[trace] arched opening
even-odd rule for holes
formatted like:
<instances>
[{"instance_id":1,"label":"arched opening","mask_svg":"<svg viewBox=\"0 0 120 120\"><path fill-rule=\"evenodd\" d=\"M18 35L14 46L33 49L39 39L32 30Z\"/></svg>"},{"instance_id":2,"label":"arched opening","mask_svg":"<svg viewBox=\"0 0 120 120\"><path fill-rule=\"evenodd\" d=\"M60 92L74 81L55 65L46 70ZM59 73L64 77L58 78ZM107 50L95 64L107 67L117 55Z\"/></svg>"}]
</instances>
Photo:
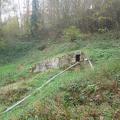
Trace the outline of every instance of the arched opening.
<instances>
[{"instance_id":1,"label":"arched opening","mask_svg":"<svg viewBox=\"0 0 120 120\"><path fill-rule=\"evenodd\" d=\"M80 54L77 54L76 57L76 62L80 62Z\"/></svg>"}]
</instances>

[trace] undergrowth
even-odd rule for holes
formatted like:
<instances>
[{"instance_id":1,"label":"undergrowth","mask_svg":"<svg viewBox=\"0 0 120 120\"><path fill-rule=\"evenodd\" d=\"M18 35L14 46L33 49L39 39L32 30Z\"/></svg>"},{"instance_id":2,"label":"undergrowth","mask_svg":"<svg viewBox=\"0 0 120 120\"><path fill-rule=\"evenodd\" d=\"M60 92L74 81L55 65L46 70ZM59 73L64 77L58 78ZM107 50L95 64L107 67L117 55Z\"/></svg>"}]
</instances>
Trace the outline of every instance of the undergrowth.
<instances>
[{"instance_id":1,"label":"undergrowth","mask_svg":"<svg viewBox=\"0 0 120 120\"><path fill-rule=\"evenodd\" d=\"M92 62L95 67L95 71L68 71L62 76L57 79L39 93L39 92L33 96L19 107L9 113L1 118L1 120L9 120L7 119L16 120L35 120L40 119L47 120L71 120L69 119L78 120L105 120L119 120L120 98L120 81L120 66L119 62L120 56L120 39L119 32L111 32L103 34L89 34L81 35L81 40L77 39L72 42L60 40L48 40L47 43L41 43L41 41L36 41L32 47L33 43L20 41L16 44L18 45L13 44L9 49L3 50L5 52L0 51L0 59L0 76L0 86L4 86L18 82L25 81L27 86L32 88L33 90L41 85L49 78L53 75L61 71L59 70L51 71L43 73L36 79L32 80L36 74L30 73L29 68L35 64L40 62L46 59L56 57L76 50L80 50L84 51L87 56ZM26 93L31 91L24 89L19 89L17 90L12 90L5 94L1 96L0 111L6 108L10 105L21 99ZM7 95L10 98L5 99ZM107 62L107 64L103 64Z\"/></svg>"},{"instance_id":2,"label":"undergrowth","mask_svg":"<svg viewBox=\"0 0 120 120\"><path fill-rule=\"evenodd\" d=\"M32 108L27 111L24 113L19 116L21 117L14 119L17 120L26 120L30 119L33 120L37 119L46 120L71 120L69 119L78 120L113 120L119 120L120 116L120 100L119 102L120 96L120 64L118 60L114 60L116 61L109 62L98 69L95 69L97 70L86 73L84 73L83 77L79 78L81 80L73 80L70 84L60 88L59 92L53 98L49 99L49 98L42 102L38 100L34 102ZM13 116L12 120L16 116Z\"/></svg>"}]
</instances>

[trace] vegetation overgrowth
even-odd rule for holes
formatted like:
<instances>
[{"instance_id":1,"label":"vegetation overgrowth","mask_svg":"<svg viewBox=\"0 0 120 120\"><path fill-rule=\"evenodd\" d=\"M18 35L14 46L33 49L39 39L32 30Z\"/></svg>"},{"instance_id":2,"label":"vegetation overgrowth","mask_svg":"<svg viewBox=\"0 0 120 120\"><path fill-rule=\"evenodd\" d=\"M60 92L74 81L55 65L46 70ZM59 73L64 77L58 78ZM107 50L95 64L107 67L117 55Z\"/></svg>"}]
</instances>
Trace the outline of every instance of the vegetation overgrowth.
<instances>
[{"instance_id":1,"label":"vegetation overgrowth","mask_svg":"<svg viewBox=\"0 0 120 120\"><path fill-rule=\"evenodd\" d=\"M68 120L120 120L120 48L120 0L16 0L0 0L0 116L0 120ZM72 52L76 52L81 50L87 56L94 66L94 71L86 67L75 68L71 69L60 76L53 81L21 104L5 114L1 114L5 110L12 105L29 94L42 85L50 78L64 69L51 69L41 73L33 73L32 70L35 66L37 64L45 60L59 57Z\"/></svg>"},{"instance_id":2,"label":"vegetation overgrowth","mask_svg":"<svg viewBox=\"0 0 120 120\"><path fill-rule=\"evenodd\" d=\"M39 45L39 41L30 48L30 52L26 51L26 54L16 59L14 63L9 62L5 65L1 65L0 71L4 75L4 79L1 79L1 84L5 93L5 94L0 93L1 95L1 112L6 108L12 105L19 100L33 91L33 90L41 85L52 76L61 71L62 70L50 70L44 73L41 73L38 78L32 79L36 75L29 72L29 68L33 65L45 59L54 57L73 51L77 50L81 50L85 52L92 62L95 67L95 71L91 71L90 69L86 70L80 70L76 71L72 70L67 72L58 78L48 86L36 94L26 101L21 105L10 112L1 119L13 119L17 120L18 119L22 120L35 119L61 119L86 119L91 118L91 119L103 117L107 120L111 119L117 114L119 114L119 76L120 66L119 62L120 58L119 56L120 52L119 48L120 44L119 39L119 33L113 32L114 31L103 34L97 34L97 33L93 35L89 34L82 34L80 39L75 40L74 42L61 40L60 41L50 40L46 46L44 50L37 49L43 44ZM11 71L16 73L8 77L11 72ZM27 45L24 46L32 45L26 42ZM14 85L11 87L9 87L9 84ZM81 114L77 115L76 111ZM110 99L112 99L110 104L109 101ZM6 96L10 98L6 99ZM6 88L4 90L4 85ZM13 89L17 86L17 88ZM104 112L102 111L104 108ZM79 112L82 110L83 112Z\"/></svg>"}]
</instances>

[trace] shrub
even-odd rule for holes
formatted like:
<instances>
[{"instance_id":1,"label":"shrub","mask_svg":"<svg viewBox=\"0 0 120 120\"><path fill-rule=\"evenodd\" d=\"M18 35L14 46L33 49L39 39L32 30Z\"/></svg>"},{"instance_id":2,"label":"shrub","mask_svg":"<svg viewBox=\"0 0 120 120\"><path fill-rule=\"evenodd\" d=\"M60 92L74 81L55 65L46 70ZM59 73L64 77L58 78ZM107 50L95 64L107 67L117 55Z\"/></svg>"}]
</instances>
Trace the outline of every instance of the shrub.
<instances>
[{"instance_id":1,"label":"shrub","mask_svg":"<svg viewBox=\"0 0 120 120\"><path fill-rule=\"evenodd\" d=\"M40 45L42 46L38 47L38 50L43 51L45 49L46 49L47 46L45 45Z\"/></svg>"},{"instance_id":2,"label":"shrub","mask_svg":"<svg viewBox=\"0 0 120 120\"><path fill-rule=\"evenodd\" d=\"M10 38L15 37L20 34L19 28L18 24L17 19L18 18L14 17L10 19L5 23L4 24L2 27L3 33L5 34L4 37L9 39Z\"/></svg>"},{"instance_id":3,"label":"shrub","mask_svg":"<svg viewBox=\"0 0 120 120\"><path fill-rule=\"evenodd\" d=\"M5 43L1 38L0 40L0 49L4 49L6 44Z\"/></svg>"},{"instance_id":4,"label":"shrub","mask_svg":"<svg viewBox=\"0 0 120 120\"><path fill-rule=\"evenodd\" d=\"M80 38L80 33L79 29L74 26L70 26L70 27L65 29L64 32L64 39L69 40L72 42L73 42L77 39Z\"/></svg>"},{"instance_id":5,"label":"shrub","mask_svg":"<svg viewBox=\"0 0 120 120\"><path fill-rule=\"evenodd\" d=\"M108 31L108 29L106 28L101 29L103 28L99 28L98 31L100 33L104 33Z\"/></svg>"},{"instance_id":6,"label":"shrub","mask_svg":"<svg viewBox=\"0 0 120 120\"><path fill-rule=\"evenodd\" d=\"M112 19L112 18L100 16L97 20L99 28L98 31L99 32L103 33L108 31L112 29L114 27L114 23Z\"/></svg>"},{"instance_id":7,"label":"shrub","mask_svg":"<svg viewBox=\"0 0 120 120\"><path fill-rule=\"evenodd\" d=\"M1 28L0 31L0 49L4 49L6 44L5 45L5 41L3 39L3 32Z\"/></svg>"}]
</instances>

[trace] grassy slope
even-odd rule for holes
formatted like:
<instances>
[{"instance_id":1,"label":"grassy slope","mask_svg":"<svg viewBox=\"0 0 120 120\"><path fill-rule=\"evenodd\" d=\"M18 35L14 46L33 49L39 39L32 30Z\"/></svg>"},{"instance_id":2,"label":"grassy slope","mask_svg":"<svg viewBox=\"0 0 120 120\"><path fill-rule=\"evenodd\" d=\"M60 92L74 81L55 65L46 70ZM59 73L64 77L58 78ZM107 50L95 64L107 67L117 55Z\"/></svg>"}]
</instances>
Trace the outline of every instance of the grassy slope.
<instances>
[{"instance_id":1,"label":"grassy slope","mask_svg":"<svg viewBox=\"0 0 120 120\"><path fill-rule=\"evenodd\" d=\"M82 50L91 58L93 62L96 66L100 66L101 65L108 60L111 61L115 59L120 59L120 39L114 38L117 36L116 35L109 33L108 34L100 35L95 34L97 35L92 36L88 39L83 41L81 40L77 40L76 43L71 43L63 41L52 42L48 42L47 48L45 50L41 51L37 49L39 47L43 45L37 43L37 47L36 44L32 49L29 43L30 47L29 51L27 50L26 54L23 54L23 57L19 56L19 59L12 63L11 62L8 64L0 67L0 73L4 74L4 82L2 78L0 82L1 86L3 86L9 83L9 79L6 78L7 74L8 73L12 71L13 72L17 72L16 74L11 77L12 81L13 82L17 82L21 81L21 78L25 77L25 88L31 88L24 94L27 94L35 88L41 85L49 78L53 75L59 72L61 70L51 70L45 73L41 74L40 75L37 79L33 80L31 79L36 75L32 75L28 72L28 68L33 64L43 60L47 58L51 58L57 56L55 55L62 54L75 50ZM24 102L21 106L4 116L3 117L2 119L8 120L9 117L15 118L16 116L24 113L24 111L28 111L32 107L35 102L41 100L45 99L49 99L49 97L57 95L55 94L60 91L60 89L66 86L71 83L81 80L82 76L84 76L84 71L82 72L68 71L70 72L67 72L63 75L58 78L48 86L45 88L39 93L30 98L28 101ZM10 102L8 106L8 103L7 105L2 103L0 106L1 106L1 111L16 101L17 100L10 97L14 100L11 102L12 101L7 101L5 102ZM22 67L19 71L18 67L22 65ZM25 43L27 44L26 47L28 43Z\"/></svg>"}]
</instances>

